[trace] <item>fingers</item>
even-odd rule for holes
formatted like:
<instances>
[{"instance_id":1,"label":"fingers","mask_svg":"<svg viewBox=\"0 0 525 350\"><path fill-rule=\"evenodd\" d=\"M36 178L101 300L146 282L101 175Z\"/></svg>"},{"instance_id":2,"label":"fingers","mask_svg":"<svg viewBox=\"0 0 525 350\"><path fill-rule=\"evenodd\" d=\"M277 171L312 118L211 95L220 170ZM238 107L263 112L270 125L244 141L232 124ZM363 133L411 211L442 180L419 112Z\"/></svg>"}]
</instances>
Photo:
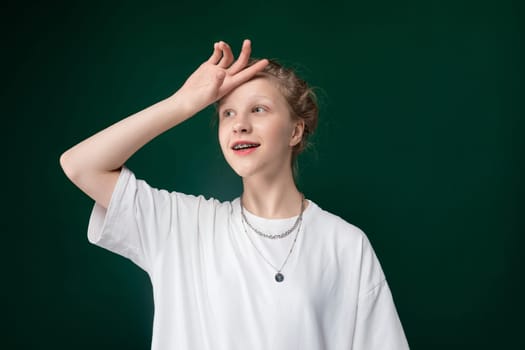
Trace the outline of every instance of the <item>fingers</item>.
<instances>
[{"instance_id":1,"label":"fingers","mask_svg":"<svg viewBox=\"0 0 525 350\"><path fill-rule=\"evenodd\" d=\"M222 56L222 52L219 46L219 43L215 42L217 43L214 43L214 50L212 54L208 60L209 63L216 65L220 60Z\"/></svg>"},{"instance_id":2,"label":"fingers","mask_svg":"<svg viewBox=\"0 0 525 350\"><path fill-rule=\"evenodd\" d=\"M230 47L227 43L222 41L214 43L214 50L212 54L208 60L209 63L216 65L222 68L228 68L233 61L234 57Z\"/></svg>"},{"instance_id":3,"label":"fingers","mask_svg":"<svg viewBox=\"0 0 525 350\"><path fill-rule=\"evenodd\" d=\"M251 44L250 40L244 40L241 51L237 60L233 64L234 57L230 46L226 43L222 41L214 43L214 50L211 56L208 60L209 63L216 65L224 69L228 69L229 74L233 75L239 72L245 67L249 60L251 53Z\"/></svg>"},{"instance_id":4,"label":"fingers","mask_svg":"<svg viewBox=\"0 0 525 350\"><path fill-rule=\"evenodd\" d=\"M222 95L234 88L253 78L256 74L263 70L269 63L269 61L265 59L258 61L247 68L251 53L251 44L250 40L244 40L240 54L236 61L234 62L234 57L230 46L226 43L221 41L214 44L214 50L212 55L207 62L221 68L217 73L216 78L220 85L222 85Z\"/></svg>"},{"instance_id":5,"label":"fingers","mask_svg":"<svg viewBox=\"0 0 525 350\"><path fill-rule=\"evenodd\" d=\"M227 43L221 41L221 42L217 43L222 52L222 57L220 61L216 64L220 67L225 69L229 67L232 63L234 59L234 57L232 51L230 47Z\"/></svg>"},{"instance_id":6,"label":"fingers","mask_svg":"<svg viewBox=\"0 0 525 350\"><path fill-rule=\"evenodd\" d=\"M270 62L266 59L262 59L251 66L242 70L234 75L232 78L231 82L233 86L237 86L249 80L266 67L269 63Z\"/></svg>"},{"instance_id":7,"label":"fingers","mask_svg":"<svg viewBox=\"0 0 525 350\"><path fill-rule=\"evenodd\" d=\"M243 43L241 51L237 60L229 69L229 73L233 75L237 73L243 69L245 67L249 60L251 53L251 44L250 40L244 40Z\"/></svg>"}]
</instances>

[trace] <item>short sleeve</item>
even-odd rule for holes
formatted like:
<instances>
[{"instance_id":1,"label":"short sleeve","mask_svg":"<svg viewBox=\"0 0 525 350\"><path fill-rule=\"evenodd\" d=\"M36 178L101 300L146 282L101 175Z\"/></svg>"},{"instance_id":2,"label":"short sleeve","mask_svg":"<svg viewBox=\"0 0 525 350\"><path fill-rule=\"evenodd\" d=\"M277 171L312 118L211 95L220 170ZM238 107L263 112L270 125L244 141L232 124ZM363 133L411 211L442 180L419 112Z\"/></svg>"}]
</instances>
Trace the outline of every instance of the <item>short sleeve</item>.
<instances>
[{"instance_id":1,"label":"short sleeve","mask_svg":"<svg viewBox=\"0 0 525 350\"><path fill-rule=\"evenodd\" d=\"M366 236L363 235L361 269L360 290L358 302L353 345L353 350L360 350L364 349L369 350L404 350L409 348L389 287L375 253Z\"/></svg>"},{"instance_id":2,"label":"short sleeve","mask_svg":"<svg viewBox=\"0 0 525 350\"><path fill-rule=\"evenodd\" d=\"M160 190L150 187L145 181L136 179L134 174L128 169L123 167L113 193L107 210L96 202L91 214L88 227L88 240L92 243L128 258L143 269L149 272L154 258L160 249L170 232L172 225L173 205L172 194L164 190Z\"/></svg>"}]
</instances>

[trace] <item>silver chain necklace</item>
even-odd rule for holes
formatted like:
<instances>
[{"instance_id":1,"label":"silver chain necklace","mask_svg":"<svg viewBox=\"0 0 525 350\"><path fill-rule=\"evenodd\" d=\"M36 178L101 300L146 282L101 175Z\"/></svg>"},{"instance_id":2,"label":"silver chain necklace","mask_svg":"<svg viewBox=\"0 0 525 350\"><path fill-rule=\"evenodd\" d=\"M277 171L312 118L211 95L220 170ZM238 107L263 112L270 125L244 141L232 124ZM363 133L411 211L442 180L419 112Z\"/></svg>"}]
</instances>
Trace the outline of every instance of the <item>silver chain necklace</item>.
<instances>
[{"instance_id":1,"label":"silver chain necklace","mask_svg":"<svg viewBox=\"0 0 525 350\"><path fill-rule=\"evenodd\" d=\"M294 248L301 229L302 220L302 216L304 209L304 197L302 197L301 202L301 212L296 222L293 227L298 229L293 242L286 258L280 268L277 268L265 257L252 240L246 229L246 223L251 227L246 218L242 210L242 196L240 202L242 216L241 217L241 221L244 231L250 242L259 254L264 260L267 264L271 266L276 272L274 277L277 282L283 282L284 276L281 271L283 270Z\"/></svg>"},{"instance_id":2,"label":"silver chain necklace","mask_svg":"<svg viewBox=\"0 0 525 350\"><path fill-rule=\"evenodd\" d=\"M304 197L301 193L301 204L300 213L297 218L292 227L282 233L273 235L265 233L259 230L252 225L248 220L244 212L242 197L241 195L240 199L240 203L241 211L242 218L247 225L255 232L259 235L266 238L273 239L281 239L287 237L290 233L294 231L302 220L302 217L304 209Z\"/></svg>"}]
</instances>

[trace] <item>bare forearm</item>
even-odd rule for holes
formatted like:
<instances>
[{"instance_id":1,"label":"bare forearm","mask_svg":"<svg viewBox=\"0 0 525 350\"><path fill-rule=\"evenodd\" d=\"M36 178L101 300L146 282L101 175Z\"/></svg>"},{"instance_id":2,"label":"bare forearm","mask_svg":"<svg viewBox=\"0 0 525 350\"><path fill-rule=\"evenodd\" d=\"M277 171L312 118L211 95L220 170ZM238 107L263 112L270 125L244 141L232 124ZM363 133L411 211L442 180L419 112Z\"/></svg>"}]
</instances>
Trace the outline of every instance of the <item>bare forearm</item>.
<instances>
[{"instance_id":1,"label":"bare forearm","mask_svg":"<svg viewBox=\"0 0 525 350\"><path fill-rule=\"evenodd\" d=\"M108 205L122 166L136 151L157 136L189 118L207 106L216 101L241 84L252 78L269 63L265 59L247 67L251 50L251 43L245 39L241 53L237 61L233 62L233 55L229 46L223 42L215 43L213 52L209 59L193 72L180 89L174 95L147 108L101 131L76 145L62 154L60 161L62 168L71 181L92 198L104 206Z\"/></svg>"},{"instance_id":2,"label":"bare forearm","mask_svg":"<svg viewBox=\"0 0 525 350\"><path fill-rule=\"evenodd\" d=\"M180 123L191 116L189 111L183 107L176 95L157 103L133 115L122 120L92 136L71 148L62 155L61 164L67 175L73 180L83 174L97 172L107 172L119 169L136 151L157 136Z\"/></svg>"},{"instance_id":3,"label":"bare forearm","mask_svg":"<svg viewBox=\"0 0 525 350\"><path fill-rule=\"evenodd\" d=\"M187 119L199 110L188 108L191 104L186 102L184 97L178 93L149 107L116 123L81 142L62 154L60 158L61 165L68 178L85 193L104 207L108 206L122 166L136 151L157 136Z\"/></svg>"}]
</instances>

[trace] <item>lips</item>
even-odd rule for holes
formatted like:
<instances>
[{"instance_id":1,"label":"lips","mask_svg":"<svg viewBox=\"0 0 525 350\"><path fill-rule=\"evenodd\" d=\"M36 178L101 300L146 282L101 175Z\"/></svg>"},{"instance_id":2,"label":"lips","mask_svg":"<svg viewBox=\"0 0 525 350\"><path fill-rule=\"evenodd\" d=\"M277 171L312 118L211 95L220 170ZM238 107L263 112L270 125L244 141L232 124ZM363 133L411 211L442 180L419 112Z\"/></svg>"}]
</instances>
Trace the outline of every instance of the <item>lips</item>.
<instances>
[{"instance_id":1,"label":"lips","mask_svg":"<svg viewBox=\"0 0 525 350\"><path fill-rule=\"evenodd\" d=\"M260 145L261 144L257 143L246 141L237 141L232 145L231 149L235 151L239 151L251 149L259 147Z\"/></svg>"},{"instance_id":2,"label":"lips","mask_svg":"<svg viewBox=\"0 0 525 350\"><path fill-rule=\"evenodd\" d=\"M234 153L238 154L239 155L246 155L251 153L255 151L257 147L261 146L259 145L261 144L249 141L236 141L231 147Z\"/></svg>"}]
</instances>

